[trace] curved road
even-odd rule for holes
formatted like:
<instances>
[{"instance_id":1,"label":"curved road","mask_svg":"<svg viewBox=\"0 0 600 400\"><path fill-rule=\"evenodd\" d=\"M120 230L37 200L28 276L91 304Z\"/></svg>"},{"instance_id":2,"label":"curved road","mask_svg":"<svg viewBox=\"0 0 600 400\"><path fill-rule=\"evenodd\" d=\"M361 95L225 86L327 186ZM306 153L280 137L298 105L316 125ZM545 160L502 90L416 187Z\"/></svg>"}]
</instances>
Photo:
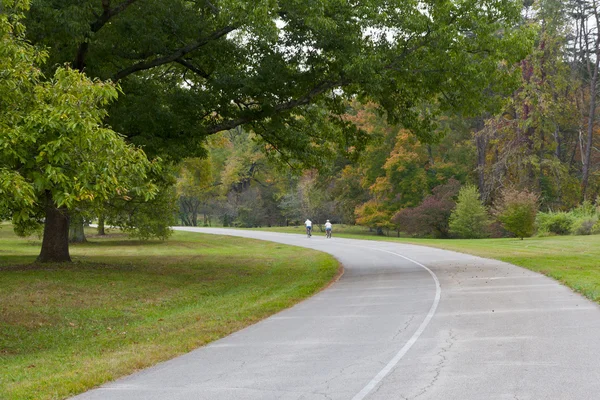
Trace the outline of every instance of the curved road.
<instances>
[{"instance_id":1,"label":"curved road","mask_svg":"<svg viewBox=\"0 0 600 400\"><path fill-rule=\"evenodd\" d=\"M346 272L338 282L309 299L256 324L190 353L78 396L78 400L105 399L115 400L188 399L424 399L455 400L600 399L600 307L551 279L509 264L442 250L395 243L332 238L264 232L195 228L175 228L183 230L248 237L312 248L332 254L343 263Z\"/></svg>"}]
</instances>

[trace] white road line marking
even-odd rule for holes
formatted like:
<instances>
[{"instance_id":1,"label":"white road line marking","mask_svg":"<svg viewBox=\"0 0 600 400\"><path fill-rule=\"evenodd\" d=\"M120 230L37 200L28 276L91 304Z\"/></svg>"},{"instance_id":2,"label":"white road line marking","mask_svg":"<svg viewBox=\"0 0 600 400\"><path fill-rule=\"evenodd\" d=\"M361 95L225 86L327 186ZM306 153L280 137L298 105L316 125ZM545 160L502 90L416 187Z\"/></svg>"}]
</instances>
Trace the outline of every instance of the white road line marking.
<instances>
[{"instance_id":1,"label":"white road line marking","mask_svg":"<svg viewBox=\"0 0 600 400\"><path fill-rule=\"evenodd\" d=\"M362 400L387 376L413 345L419 338L431 320L437 309L441 295L441 289L439 281L434 272L424 265L403 255L389 251L380 249L361 246L356 246L367 248L367 249L380 251L398 256L407 260L427 270L435 281L436 289L435 297L432 305L426 317L417 330L399 351L377 375L357 394L351 400Z\"/></svg>"}]
</instances>

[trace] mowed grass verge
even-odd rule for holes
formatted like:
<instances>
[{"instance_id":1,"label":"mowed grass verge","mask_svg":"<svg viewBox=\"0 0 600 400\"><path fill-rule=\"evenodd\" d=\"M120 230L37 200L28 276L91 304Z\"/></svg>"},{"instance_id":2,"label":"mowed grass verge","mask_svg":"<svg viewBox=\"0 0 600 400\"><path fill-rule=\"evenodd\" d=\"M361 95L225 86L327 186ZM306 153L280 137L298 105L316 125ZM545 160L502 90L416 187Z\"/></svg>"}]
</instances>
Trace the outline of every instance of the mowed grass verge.
<instances>
[{"instance_id":1,"label":"mowed grass verge","mask_svg":"<svg viewBox=\"0 0 600 400\"><path fill-rule=\"evenodd\" d=\"M314 294L334 278L339 268L339 263L328 254L274 243L222 236L177 232L167 242L130 240L122 234L112 234L106 238L92 238L89 244L71 246L72 264L42 265L33 263L41 245L38 238L21 239L15 236L10 226L4 225L0 231L0 399L61 399L189 351L247 326Z\"/></svg>"},{"instance_id":2,"label":"mowed grass verge","mask_svg":"<svg viewBox=\"0 0 600 400\"><path fill-rule=\"evenodd\" d=\"M333 237L402 242L445 249L503 261L529 269L549 276L557 280L594 301L600 303L600 235L580 236L560 236L527 238L523 240L515 239L475 239L471 240L457 239L420 239L387 237L375 236L373 232L368 232L366 228L354 226L333 226ZM259 228L265 230L272 230L288 233L304 233L304 227L282 227L280 228ZM319 232L317 227L315 234L325 234Z\"/></svg>"}]
</instances>

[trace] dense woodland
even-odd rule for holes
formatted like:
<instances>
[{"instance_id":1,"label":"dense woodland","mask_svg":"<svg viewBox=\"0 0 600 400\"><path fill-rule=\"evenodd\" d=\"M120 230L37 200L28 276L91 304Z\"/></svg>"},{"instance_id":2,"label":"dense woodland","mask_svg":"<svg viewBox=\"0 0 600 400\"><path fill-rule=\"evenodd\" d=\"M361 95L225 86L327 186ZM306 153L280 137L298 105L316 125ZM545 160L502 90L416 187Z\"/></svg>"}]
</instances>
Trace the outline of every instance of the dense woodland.
<instances>
[{"instance_id":1,"label":"dense woodland","mask_svg":"<svg viewBox=\"0 0 600 400\"><path fill-rule=\"evenodd\" d=\"M325 221L365 226L379 233L442 237L527 236L534 232L589 233L598 231L596 206L600 188L597 103L600 66L599 6L594 1L570 0L507 1L503 0L454 1L236 0L4 0L0 6L0 219L12 219L16 231L23 235L44 229L41 261L69 261L68 241L84 241L83 221L98 220L101 233L105 224L118 226L139 237L168 237L171 223L252 227L297 224L309 217L319 224Z\"/></svg>"}]
</instances>

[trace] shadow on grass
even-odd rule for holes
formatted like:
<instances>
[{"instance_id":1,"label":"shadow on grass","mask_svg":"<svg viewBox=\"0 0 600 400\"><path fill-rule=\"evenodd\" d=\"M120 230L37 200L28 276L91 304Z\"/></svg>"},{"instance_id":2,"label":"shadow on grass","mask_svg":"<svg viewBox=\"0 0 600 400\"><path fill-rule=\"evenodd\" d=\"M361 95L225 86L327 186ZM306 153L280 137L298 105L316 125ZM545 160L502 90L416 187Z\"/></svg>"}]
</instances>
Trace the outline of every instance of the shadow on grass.
<instances>
[{"instance_id":1,"label":"shadow on grass","mask_svg":"<svg viewBox=\"0 0 600 400\"><path fill-rule=\"evenodd\" d=\"M257 260L242 256L231 258L225 260L221 257L196 254L181 256L171 255L150 257L141 255L122 256L74 256L72 262L58 263L39 263L35 261L35 257L9 256L3 258L3 262L0 266L0 276L5 273L22 272L96 272L100 271L111 272L130 272L157 275L195 274L212 272L218 275L227 274L247 275L249 270L262 270L264 266L264 260ZM214 267L218 264L218 268Z\"/></svg>"},{"instance_id":2,"label":"shadow on grass","mask_svg":"<svg viewBox=\"0 0 600 400\"><path fill-rule=\"evenodd\" d=\"M163 240L143 240L123 239L119 240L111 239L103 239L98 241L94 240L89 240L85 243L75 244L71 242L70 246L85 247L83 246L98 247L127 246L135 247L136 246L149 246L164 245L168 243L174 243Z\"/></svg>"}]
</instances>

